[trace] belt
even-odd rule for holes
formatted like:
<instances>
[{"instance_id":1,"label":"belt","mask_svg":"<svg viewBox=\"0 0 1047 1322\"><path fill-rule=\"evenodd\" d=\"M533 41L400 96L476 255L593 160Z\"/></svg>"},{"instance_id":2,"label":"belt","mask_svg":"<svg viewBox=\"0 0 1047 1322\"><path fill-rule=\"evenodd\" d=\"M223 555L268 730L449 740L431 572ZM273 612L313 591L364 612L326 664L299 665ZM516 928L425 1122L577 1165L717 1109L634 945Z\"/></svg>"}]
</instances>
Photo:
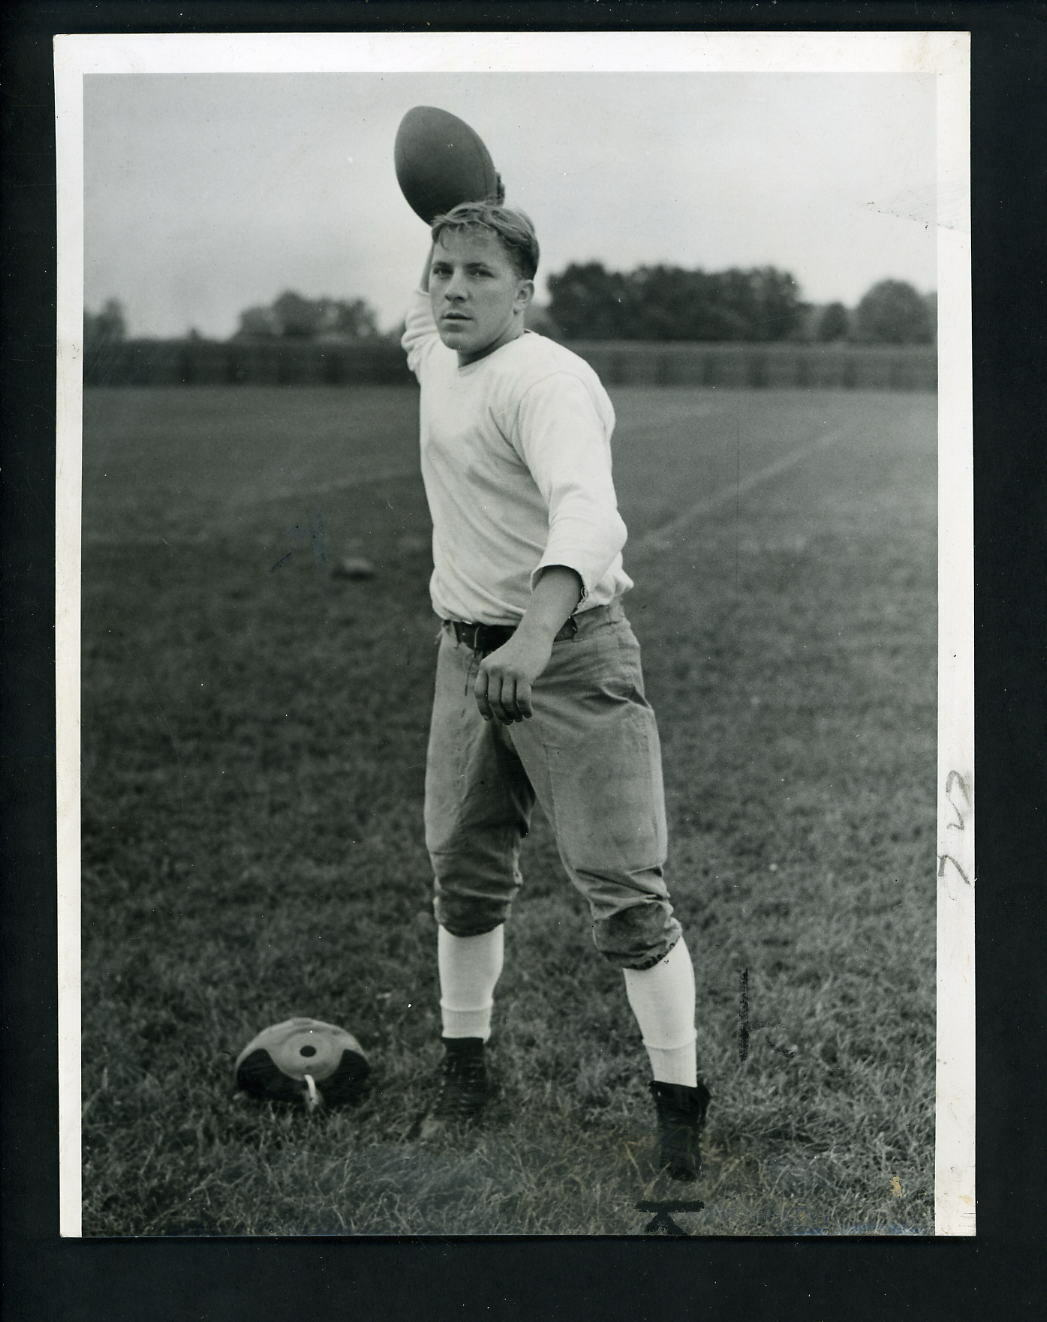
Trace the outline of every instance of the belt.
<instances>
[{"instance_id":1,"label":"belt","mask_svg":"<svg viewBox=\"0 0 1047 1322\"><path fill-rule=\"evenodd\" d=\"M455 620L444 620L444 624L454 635L457 642L484 656L502 646L515 632L515 626L493 625L463 622ZM572 615L554 637L554 642L561 641L571 637L579 630L576 618Z\"/></svg>"}]
</instances>

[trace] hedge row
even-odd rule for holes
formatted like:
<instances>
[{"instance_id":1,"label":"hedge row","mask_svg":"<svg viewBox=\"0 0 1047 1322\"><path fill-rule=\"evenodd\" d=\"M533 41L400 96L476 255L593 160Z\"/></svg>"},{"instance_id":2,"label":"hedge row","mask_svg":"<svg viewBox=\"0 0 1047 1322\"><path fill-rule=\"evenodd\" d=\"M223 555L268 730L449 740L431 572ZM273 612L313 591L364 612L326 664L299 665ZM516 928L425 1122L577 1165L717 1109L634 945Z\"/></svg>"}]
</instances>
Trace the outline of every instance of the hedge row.
<instances>
[{"instance_id":1,"label":"hedge row","mask_svg":"<svg viewBox=\"0 0 1047 1322\"><path fill-rule=\"evenodd\" d=\"M85 357L84 385L115 385L318 384L378 383L401 382L408 378L403 353L396 344L328 344L304 341L186 341L132 340L99 348Z\"/></svg>"},{"instance_id":2,"label":"hedge row","mask_svg":"<svg viewBox=\"0 0 1047 1322\"><path fill-rule=\"evenodd\" d=\"M937 382L936 350L929 346L872 346L779 344L619 343L600 342L574 346L608 384L699 385L744 388L803 388L935 390Z\"/></svg>"},{"instance_id":3,"label":"hedge row","mask_svg":"<svg viewBox=\"0 0 1047 1322\"><path fill-rule=\"evenodd\" d=\"M700 385L745 388L813 388L935 390L937 378L936 351L930 346L859 346L837 345L662 343L620 341L575 343L569 346L586 358L608 385ZM396 344L338 344L301 342L127 341L87 353L84 372L85 385L310 384L399 383L409 380L402 352Z\"/></svg>"}]
</instances>

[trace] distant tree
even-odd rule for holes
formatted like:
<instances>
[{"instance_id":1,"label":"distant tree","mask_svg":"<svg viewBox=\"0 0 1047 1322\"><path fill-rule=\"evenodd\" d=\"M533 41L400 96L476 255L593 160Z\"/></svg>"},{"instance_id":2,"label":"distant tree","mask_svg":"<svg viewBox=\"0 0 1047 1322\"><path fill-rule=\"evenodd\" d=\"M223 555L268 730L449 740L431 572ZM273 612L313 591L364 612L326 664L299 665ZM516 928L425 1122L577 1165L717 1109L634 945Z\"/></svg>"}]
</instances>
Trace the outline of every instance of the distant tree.
<instances>
[{"instance_id":1,"label":"distant tree","mask_svg":"<svg viewBox=\"0 0 1047 1322\"><path fill-rule=\"evenodd\" d=\"M803 314L798 285L793 275L773 267L761 267L750 270L731 269L722 275L722 303L734 312L745 329L741 338L759 342L777 341L785 339L800 326Z\"/></svg>"},{"instance_id":2,"label":"distant tree","mask_svg":"<svg viewBox=\"0 0 1047 1322\"><path fill-rule=\"evenodd\" d=\"M239 327L236 333L236 337L258 338L267 337L274 337L280 333L279 323L272 307L254 306L246 309L240 314Z\"/></svg>"},{"instance_id":3,"label":"distant tree","mask_svg":"<svg viewBox=\"0 0 1047 1322\"><path fill-rule=\"evenodd\" d=\"M923 296L923 300L928 316L929 327L932 341L937 342L937 328L938 306L937 293L935 289L927 293Z\"/></svg>"},{"instance_id":4,"label":"distant tree","mask_svg":"<svg viewBox=\"0 0 1047 1322\"><path fill-rule=\"evenodd\" d=\"M103 383L111 379L114 371L118 371L118 361L121 356L120 347L127 339L127 323L123 306L117 299L108 299L97 314L85 307L83 317L83 343L84 361L83 368L85 384Z\"/></svg>"},{"instance_id":5,"label":"distant tree","mask_svg":"<svg viewBox=\"0 0 1047 1322\"><path fill-rule=\"evenodd\" d=\"M822 343L833 343L846 338L849 331L849 316L846 306L839 302L831 302L822 309L817 322L816 335L817 340Z\"/></svg>"},{"instance_id":6,"label":"distant tree","mask_svg":"<svg viewBox=\"0 0 1047 1322\"><path fill-rule=\"evenodd\" d=\"M310 299L288 289L268 306L252 306L241 313L235 338L358 339L380 337L380 332L374 310L363 299L337 300L326 297Z\"/></svg>"},{"instance_id":7,"label":"distant tree","mask_svg":"<svg viewBox=\"0 0 1047 1322\"><path fill-rule=\"evenodd\" d=\"M362 299L356 298L348 301L335 301L323 300L322 329L336 336L355 339L376 338L381 334L374 310Z\"/></svg>"},{"instance_id":8,"label":"distant tree","mask_svg":"<svg viewBox=\"0 0 1047 1322\"><path fill-rule=\"evenodd\" d=\"M550 276L548 282L550 293L549 314L568 339L610 339L622 337L624 327L629 324L634 304L632 291L627 277L607 270L600 262L570 263L562 274Z\"/></svg>"},{"instance_id":9,"label":"distant tree","mask_svg":"<svg viewBox=\"0 0 1047 1322\"><path fill-rule=\"evenodd\" d=\"M322 311L319 304L302 296L294 291L286 291L275 300L272 306L279 328L279 334L288 338L309 338L316 335L321 323Z\"/></svg>"},{"instance_id":10,"label":"distant tree","mask_svg":"<svg viewBox=\"0 0 1047 1322\"><path fill-rule=\"evenodd\" d=\"M810 344L815 338L815 330L820 311L816 306L804 300L798 300L796 324L785 338L792 343Z\"/></svg>"},{"instance_id":11,"label":"distant tree","mask_svg":"<svg viewBox=\"0 0 1047 1322\"><path fill-rule=\"evenodd\" d=\"M663 341L780 340L795 334L803 323L804 311L796 281L790 274L770 267L712 273L661 264L641 267L627 274L608 271L600 263L570 264L562 274L549 277L549 314L567 339L629 339Z\"/></svg>"},{"instance_id":12,"label":"distant tree","mask_svg":"<svg viewBox=\"0 0 1047 1322\"><path fill-rule=\"evenodd\" d=\"M108 299L99 313L93 313L85 307L84 314L84 338L85 348L95 349L124 341L127 336L127 329L125 313L122 303L115 299Z\"/></svg>"},{"instance_id":13,"label":"distant tree","mask_svg":"<svg viewBox=\"0 0 1047 1322\"><path fill-rule=\"evenodd\" d=\"M629 276L635 310L628 326L620 333L626 338L661 341L728 340L745 338L750 322L727 290L727 275L660 265L640 268Z\"/></svg>"},{"instance_id":14,"label":"distant tree","mask_svg":"<svg viewBox=\"0 0 1047 1322\"><path fill-rule=\"evenodd\" d=\"M700 290L705 275L699 271L690 272L662 264L638 268L628 276L629 297L621 306L628 309L628 320L622 319L617 329L616 338L651 340L672 340L701 338L702 320L705 309Z\"/></svg>"},{"instance_id":15,"label":"distant tree","mask_svg":"<svg viewBox=\"0 0 1047 1322\"><path fill-rule=\"evenodd\" d=\"M888 279L879 282L870 288L860 301L855 312L855 337L862 342L898 344L913 343L928 343L931 339L931 324L926 304L916 289L907 282Z\"/></svg>"}]
</instances>

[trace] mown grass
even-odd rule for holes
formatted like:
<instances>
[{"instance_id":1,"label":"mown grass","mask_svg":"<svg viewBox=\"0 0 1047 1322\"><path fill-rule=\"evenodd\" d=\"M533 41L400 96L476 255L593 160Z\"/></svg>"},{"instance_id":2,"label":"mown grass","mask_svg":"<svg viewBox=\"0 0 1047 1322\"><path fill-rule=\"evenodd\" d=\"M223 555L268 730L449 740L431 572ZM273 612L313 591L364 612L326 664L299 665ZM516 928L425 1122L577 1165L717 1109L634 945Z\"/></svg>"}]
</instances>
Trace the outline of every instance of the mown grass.
<instances>
[{"instance_id":1,"label":"mown grass","mask_svg":"<svg viewBox=\"0 0 1047 1322\"><path fill-rule=\"evenodd\" d=\"M592 951L582 902L562 878L549 831L540 817L525 849L526 886L510 930L493 1047L503 1095L495 1125L464 1149L421 1147L406 1140L437 1055L436 978L421 804L435 627L429 610L427 518L416 466L411 389L245 388L88 391L85 402L83 615L84 1227L86 1235L488 1234L635 1235L649 1219L638 1200L677 1196L651 1175L646 1065L616 972ZM703 1066L713 1091L707 1172L697 1191L704 1210L676 1217L691 1234L919 1234L933 1229L935 556L934 405L930 396L668 389L618 389L617 487L634 543L626 564L638 582L629 602L664 743L674 897L697 962ZM252 1105L231 1092L232 1059L257 1029L297 1013L342 1022L360 1036L374 1063L374 1088L361 1108L309 1118ZM840 438L736 498L738 483L823 433ZM331 576L345 554L366 554L378 572L365 582ZM648 535L694 505L695 517L660 545Z\"/></svg>"}]
</instances>

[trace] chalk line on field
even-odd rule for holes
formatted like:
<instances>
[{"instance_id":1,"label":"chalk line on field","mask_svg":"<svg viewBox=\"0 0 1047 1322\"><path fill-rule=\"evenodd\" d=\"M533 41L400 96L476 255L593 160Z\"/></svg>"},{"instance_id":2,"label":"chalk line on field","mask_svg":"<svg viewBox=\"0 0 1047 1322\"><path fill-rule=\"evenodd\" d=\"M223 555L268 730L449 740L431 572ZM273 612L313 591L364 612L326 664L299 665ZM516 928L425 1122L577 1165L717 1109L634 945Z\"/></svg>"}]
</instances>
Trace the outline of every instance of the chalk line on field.
<instances>
[{"instance_id":1,"label":"chalk line on field","mask_svg":"<svg viewBox=\"0 0 1047 1322\"><path fill-rule=\"evenodd\" d=\"M840 427L816 437L762 468L729 486L721 487L710 495L690 505L666 523L642 534L630 543L633 556L639 552L670 549L672 539L697 518L719 509L792 468L813 454L835 443L850 432L851 427Z\"/></svg>"},{"instance_id":2,"label":"chalk line on field","mask_svg":"<svg viewBox=\"0 0 1047 1322\"><path fill-rule=\"evenodd\" d=\"M348 476L344 475L330 482L273 492L269 487L242 487L220 499L211 492L202 498L213 500L220 512L211 515L207 527L195 526L192 531L169 530L163 533L156 532L125 536L118 535L109 530L84 530L82 540L85 545L108 547L119 546L200 545L212 542L226 531L220 514L258 509L290 498L303 501L386 481L416 478L418 467L405 467L401 465Z\"/></svg>"},{"instance_id":3,"label":"chalk line on field","mask_svg":"<svg viewBox=\"0 0 1047 1322\"><path fill-rule=\"evenodd\" d=\"M354 474L342 474L331 480L288 489L273 490L268 484L242 487L228 498L228 505L238 508L258 506L284 500L289 496L298 497L319 496L386 481L415 477L419 471L416 460L411 464L389 465L383 468L364 471Z\"/></svg>"}]
</instances>

